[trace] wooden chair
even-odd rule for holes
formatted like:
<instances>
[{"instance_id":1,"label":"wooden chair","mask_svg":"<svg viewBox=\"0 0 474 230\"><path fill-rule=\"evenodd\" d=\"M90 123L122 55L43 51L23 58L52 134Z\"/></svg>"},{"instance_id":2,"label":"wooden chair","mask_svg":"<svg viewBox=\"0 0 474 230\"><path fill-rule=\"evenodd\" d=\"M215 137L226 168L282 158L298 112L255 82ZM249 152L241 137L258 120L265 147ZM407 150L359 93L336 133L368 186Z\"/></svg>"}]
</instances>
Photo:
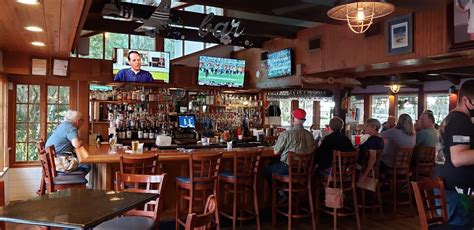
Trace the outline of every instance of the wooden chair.
<instances>
[{"instance_id":1,"label":"wooden chair","mask_svg":"<svg viewBox=\"0 0 474 230\"><path fill-rule=\"evenodd\" d=\"M159 158L158 154L156 154L152 156L136 155L124 155L120 156L120 173L137 174L155 175L157 174L159 170L158 163L158 158Z\"/></svg>"},{"instance_id":2,"label":"wooden chair","mask_svg":"<svg viewBox=\"0 0 474 230\"><path fill-rule=\"evenodd\" d=\"M418 212L419 213L420 227L421 230L428 230L430 227L430 225L445 224L447 223L447 207L445 193L445 189L443 181L439 178L417 182L411 182L416 201Z\"/></svg>"},{"instance_id":3,"label":"wooden chair","mask_svg":"<svg viewBox=\"0 0 474 230\"><path fill-rule=\"evenodd\" d=\"M425 179L432 179L434 170L436 149L435 147L421 146L417 146L414 151L416 164L415 169L415 177L416 181L421 181Z\"/></svg>"},{"instance_id":4,"label":"wooden chair","mask_svg":"<svg viewBox=\"0 0 474 230\"><path fill-rule=\"evenodd\" d=\"M355 167L357 161L358 153L357 151L351 152L343 152L334 150L333 155L331 175L327 176L323 176L320 180L320 184L317 188L316 197L316 201L317 209L333 216L333 226L334 230L337 230L337 217L342 216L355 216L357 225L357 229L361 229L357 198L356 190ZM327 186L333 188L341 188L344 194L351 194L353 202L353 207L350 209L346 204L346 202L343 203L344 207L339 209L335 208L326 208L324 202L319 202L321 191ZM319 218L319 213L316 214L317 218ZM346 200L347 196L344 196L344 201ZM329 185L327 184L329 180Z\"/></svg>"},{"instance_id":5,"label":"wooden chair","mask_svg":"<svg viewBox=\"0 0 474 230\"><path fill-rule=\"evenodd\" d=\"M159 175L148 175L128 174L124 174L117 172L116 175L116 191L122 191L144 193L155 193L160 195L156 200L146 203L141 210L137 209L129 211L123 215L124 216L107 221L95 227L94 230L119 229L157 229L160 221L160 214L163 207L161 200L163 200L163 189L166 185L166 173ZM133 184L138 185L135 187L129 187L128 184Z\"/></svg>"},{"instance_id":6,"label":"wooden chair","mask_svg":"<svg viewBox=\"0 0 474 230\"><path fill-rule=\"evenodd\" d=\"M382 203L380 187L381 187L381 182L377 183L377 184L375 192L370 191L365 189L358 188L359 193L360 191L361 199L361 203L358 207L362 209L362 219L365 220L365 210L368 209L373 209L371 210L379 209L381 215L383 215L383 207ZM383 149L379 149L381 150L376 150L376 157L374 167L373 165L374 170L375 178L379 180L380 182L380 167L381 157L383 153ZM366 193L369 192L373 194L373 197L372 204L367 204L366 201ZM364 164L362 168L361 172L364 172L368 164ZM367 156L366 159L370 159ZM371 176L370 174L367 176ZM363 162L366 163L368 162Z\"/></svg>"},{"instance_id":7,"label":"wooden chair","mask_svg":"<svg viewBox=\"0 0 474 230\"><path fill-rule=\"evenodd\" d=\"M276 142L278 138L277 136L265 136L264 139L264 143L270 145L274 145Z\"/></svg>"},{"instance_id":8,"label":"wooden chair","mask_svg":"<svg viewBox=\"0 0 474 230\"><path fill-rule=\"evenodd\" d=\"M226 198L228 193L232 193L232 213L230 214L222 211L218 212L223 216L232 220L232 225L233 229L236 229L236 224L237 220L242 221L247 220L256 219L257 230L260 230L260 219L257 195L257 175L260 159L261 151L235 151L230 153L233 155L233 171L223 172L219 174L219 184L223 184L224 188L223 193ZM253 195L253 211L250 207L252 206L248 205L251 202L245 202L249 194ZM237 206L240 212L240 216L237 216ZM232 188L226 188L227 185L232 185ZM236 203L238 199L242 202L240 204ZM222 204L220 210L223 210ZM247 215L243 215L245 211Z\"/></svg>"},{"instance_id":9,"label":"wooden chair","mask_svg":"<svg viewBox=\"0 0 474 230\"><path fill-rule=\"evenodd\" d=\"M213 196L218 194L217 188L218 176L222 155L221 153L212 155L206 154L189 153L189 176L180 176L176 178L176 217L175 215L176 223L176 230L178 230L180 225L185 226L186 222L181 213L181 203L183 200L188 201L188 211L186 215L194 212L195 202L202 202L202 206L204 209L204 201L210 191ZM217 229L220 229L218 213L216 210L215 217L215 221ZM201 192L201 197L196 196L196 192ZM183 190L188 192L189 195L182 194Z\"/></svg>"},{"instance_id":10,"label":"wooden chair","mask_svg":"<svg viewBox=\"0 0 474 230\"><path fill-rule=\"evenodd\" d=\"M87 180L85 179L83 174L79 175L58 175L55 169L54 162L54 158L52 155L52 151L54 154L54 146L49 146L51 147L45 148L49 151L43 151L39 153L39 156L43 172L44 179L47 192L50 193L60 190L68 188L86 188Z\"/></svg>"},{"instance_id":11,"label":"wooden chair","mask_svg":"<svg viewBox=\"0 0 474 230\"><path fill-rule=\"evenodd\" d=\"M397 205L408 205L412 206L412 195L410 187L410 163L414 148L406 148L397 146L395 150L394 158L393 162L394 162L393 168L386 168L385 174L386 178L385 178L390 184L391 189L393 197L393 207L394 215L398 214L397 213ZM408 192L408 199L405 201L401 201L398 199L401 192L399 190L400 186L398 185L407 186Z\"/></svg>"},{"instance_id":12,"label":"wooden chair","mask_svg":"<svg viewBox=\"0 0 474 230\"><path fill-rule=\"evenodd\" d=\"M207 230L211 229L212 219L215 216L217 208L217 201L215 196L214 195L210 195L207 200L204 212L203 214L197 215L196 213L188 214L186 221L185 230L193 230L197 229L202 230Z\"/></svg>"},{"instance_id":13,"label":"wooden chair","mask_svg":"<svg viewBox=\"0 0 474 230\"><path fill-rule=\"evenodd\" d=\"M313 165L313 154L311 153L304 154L291 152L288 152L288 175L284 175L273 173L272 178L273 181L272 186L272 226L276 228L276 215L279 214L286 216L288 219L288 229L290 230L292 226L292 219L309 218L311 219L312 229L316 230L316 225L311 181L312 181ZM277 205L276 196L277 190L282 190L288 193L288 205L286 210L280 209L285 204ZM302 194L307 195L308 197L309 210L301 210L300 204L301 204L300 198ZM293 197L297 198L293 204Z\"/></svg>"},{"instance_id":14,"label":"wooden chair","mask_svg":"<svg viewBox=\"0 0 474 230\"><path fill-rule=\"evenodd\" d=\"M37 192L38 195L42 195L45 194L46 186L45 177L45 173L42 169L42 173L40 181L40 186L38 191ZM38 139L36 143L36 145L38 149L38 153L40 154L46 152L45 145L45 143L43 139Z\"/></svg>"}]
</instances>

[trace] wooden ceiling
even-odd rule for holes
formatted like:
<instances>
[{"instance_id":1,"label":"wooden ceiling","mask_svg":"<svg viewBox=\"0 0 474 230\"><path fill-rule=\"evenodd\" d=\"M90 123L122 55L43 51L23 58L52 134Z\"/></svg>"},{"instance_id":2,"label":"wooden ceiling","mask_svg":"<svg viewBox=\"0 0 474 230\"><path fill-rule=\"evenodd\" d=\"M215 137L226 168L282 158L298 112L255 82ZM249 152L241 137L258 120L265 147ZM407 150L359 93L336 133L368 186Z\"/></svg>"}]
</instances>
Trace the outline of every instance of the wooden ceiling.
<instances>
[{"instance_id":1,"label":"wooden ceiling","mask_svg":"<svg viewBox=\"0 0 474 230\"><path fill-rule=\"evenodd\" d=\"M41 0L39 5L28 5L17 3L16 0L1 0L0 15L0 50L27 53L32 55L48 57L50 56L68 58L76 38L77 31L80 26L81 16L88 0ZM38 26L43 28L44 32L31 32L24 29L27 26ZM38 41L46 43L46 47L37 47L30 44L34 41Z\"/></svg>"}]
</instances>

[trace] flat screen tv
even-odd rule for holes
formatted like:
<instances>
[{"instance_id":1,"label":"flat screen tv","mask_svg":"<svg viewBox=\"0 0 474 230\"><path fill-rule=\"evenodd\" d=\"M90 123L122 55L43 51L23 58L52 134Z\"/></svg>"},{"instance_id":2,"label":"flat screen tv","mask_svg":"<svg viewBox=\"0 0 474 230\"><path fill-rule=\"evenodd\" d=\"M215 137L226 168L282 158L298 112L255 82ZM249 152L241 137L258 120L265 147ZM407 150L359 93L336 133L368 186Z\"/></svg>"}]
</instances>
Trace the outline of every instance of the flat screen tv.
<instances>
[{"instance_id":1,"label":"flat screen tv","mask_svg":"<svg viewBox=\"0 0 474 230\"><path fill-rule=\"evenodd\" d=\"M245 68L245 60L232 59L215 57L205 56L200 56L199 62L198 85L203 86L223 86L227 87L240 88L244 86Z\"/></svg>"},{"instance_id":2,"label":"flat screen tv","mask_svg":"<svg viewBox=\"0 0 474 230\"><path fill-rule=\"evenodd\" d=\"M270 78L286 76L292 75L293 71L292 70L293 63L292 62L292 52L291 48L287 48L276 52L270 53L268 53L267 58L267 69L268 67L267 74L268 78Z\"/></svg>"},{"instance_id":3,"label":"flat screen tv","mask_svg":"<svg viewBox=\"0 0 474 230\"><path fill-rule=\"evenodd\" d=\"M178 124L179 128L194 129L196 125L195 118L195 116L193 115L178 115Z\"/></svg>"},{"instance_id":4,"label":"flat screen tv","mask_svg":"<svg viewBox=\"0 0 474 230\"><path fill-rule=\"evenodd\" d=\"M169 83L170 67L170 54L166 52L151 51L133 50L140 53L142 61L141 69L148 71L151 73L153 79L152 83ZM113 64L113 70L114 80L116 74L123 69L129 69L131 68L127 57L130 49L116 49L115 57Z\"/></svg>"}]
</instances>

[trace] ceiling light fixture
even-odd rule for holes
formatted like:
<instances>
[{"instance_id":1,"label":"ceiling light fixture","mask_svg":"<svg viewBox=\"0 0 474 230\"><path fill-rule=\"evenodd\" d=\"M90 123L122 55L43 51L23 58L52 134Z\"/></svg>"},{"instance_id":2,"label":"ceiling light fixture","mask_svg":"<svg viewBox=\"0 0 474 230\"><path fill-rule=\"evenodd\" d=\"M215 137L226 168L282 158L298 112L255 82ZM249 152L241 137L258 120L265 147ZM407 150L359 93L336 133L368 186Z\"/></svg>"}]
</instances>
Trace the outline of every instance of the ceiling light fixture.
<instances>
[{"instance_id":1,"label":"ceiling light fixture","mask_svg":"<svg viewBox=\"0 0 474 230\"><path fill-rule=\"evenodd\" d=\"M391 93L393 94L397 94L400 90L402 86L403 85L396 84L393 84L385 86L388 87Z\"/></svg>"},{"instance_id":2,"label":"ceiling light fixture","mask_svg":"<svg viewBox=\"0 0 474 230\"><path fill-rule=\"evenodd\" d=\"M382 0L346 0L344 4L339 5L335 6L328 11L327 14L330 18L343 21L347 21L348 26L353 32L358 34L363 33L372 25L374 19L382 17L390 14L395 11L395 6Z\"/></svg>"},{"instance_id":3,"label":"ceiling light fixture","mask_svg":"<svg viewBox=\"0 0 474 230\"><path fill-rule=\"evenodd\" d=\"M18 3L30 5L37 5L41 2L38 0L17 0Z\"/></svg>"},{"instance_id":4,"label":"ceiling light fixture","mask_svg":"<svg viewBox=\"0 0 474 230\"><path fill-rule=\"evenodd\" d=\"M37 41L32 42L30 43L35 46L44 47L45 45L45 43Z\"/></svg>"},{"instance_id":5,"label":"ceiling light fixture","mask_svg":"<svg viewBox=\"0 0 474 230\"><path fill-rule=\"evenodd\" d=\"M25 26L27 27L23 27L27 30L33 32L43 32L43 29L41 27L35 26Z\"/></svg>"}]
</instances>

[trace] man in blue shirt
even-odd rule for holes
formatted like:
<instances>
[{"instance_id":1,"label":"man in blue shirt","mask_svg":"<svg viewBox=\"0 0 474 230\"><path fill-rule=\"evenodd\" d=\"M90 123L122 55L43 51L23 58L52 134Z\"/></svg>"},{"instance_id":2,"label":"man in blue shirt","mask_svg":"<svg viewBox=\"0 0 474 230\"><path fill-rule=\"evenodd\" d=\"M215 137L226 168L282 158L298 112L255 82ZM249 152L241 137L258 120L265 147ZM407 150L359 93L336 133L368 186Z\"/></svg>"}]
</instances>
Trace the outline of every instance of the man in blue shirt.
<instances>
[{"instance_id":1,"label":"man in blue shirt","mask_svg":"<svg viewBox=\"0 0 474 230\"><path fill-rule=\"evenodd\" d=\"M151 73L145 70L142 70L141 67L142 62L140 54L136 51L130 51L128 54L128 58L131 68L123 69L118 72L114 79L114 81L132 82L153 82L153 79Z\"/></svg>"},{"instance_id":2,"label":"man in blue shirt","mask_svg":"<svg viewBox=\"0 0 474 230\"><path fill-rule=\"evenodd\" d=\"M45 145L47 147L54 145L55 150L57 155L63 154L67 152L72 153L74 149L82 146L82 142L78 139L78 129L83 121L82 116L78 111L68 110L66 114L63 122L57 126L47 141ZM79 164L78 170L81 170L85 175L91 170L91 166L87 164Z\"/></svg>"}]
</instances>

